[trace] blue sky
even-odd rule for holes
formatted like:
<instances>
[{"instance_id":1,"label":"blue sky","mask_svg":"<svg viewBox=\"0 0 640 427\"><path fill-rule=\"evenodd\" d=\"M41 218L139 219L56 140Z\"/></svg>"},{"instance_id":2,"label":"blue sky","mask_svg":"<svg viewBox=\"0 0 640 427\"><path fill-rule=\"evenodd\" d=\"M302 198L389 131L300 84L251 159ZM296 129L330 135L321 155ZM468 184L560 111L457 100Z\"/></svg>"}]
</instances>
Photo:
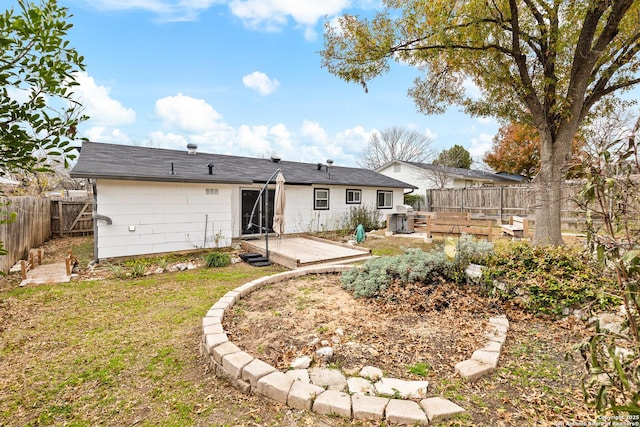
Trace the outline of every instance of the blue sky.
<instances>
[{"instance_id":1,"label":"blue sky","mask_svg":"<svg viewBox=\"0 0 640 427\"><path fill-rule=\"evenodd\" d=\"M414 129L429 136L436 153L457 144L462 145L478 160L489 147L499 124L494 120L471 118L453 108L443 115L427 116L420 114L406 93L418 71L397 63L389 73L371 82L367 94L360 86L346 83L321 68L319 52L323 46L323 23L343 13L370 14L378 2L366 0L58 0L73 14L69 36L72 45L85 57L87 68L79 77L78 95L91 119L81 126L80 133L92 141L182 149L190 142L198 144L200 151L259 157L278 155L284 160L318 162L333 159L336 165L355 166L372 132L395 126Z\"/></svg>"}]
</instances>

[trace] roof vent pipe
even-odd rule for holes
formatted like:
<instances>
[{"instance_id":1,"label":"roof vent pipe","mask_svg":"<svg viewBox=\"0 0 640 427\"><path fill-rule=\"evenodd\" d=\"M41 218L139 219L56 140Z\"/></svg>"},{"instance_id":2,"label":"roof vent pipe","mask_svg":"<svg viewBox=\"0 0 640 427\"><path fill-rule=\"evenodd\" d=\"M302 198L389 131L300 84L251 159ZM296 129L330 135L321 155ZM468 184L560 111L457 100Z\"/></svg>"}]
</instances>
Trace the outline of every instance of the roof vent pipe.
<instances>
[{"instance_id":1,"label":"roof vent pipe","mask_svg":"<svg viewBox=\"0 0 640 427\"><path fill-rule=\"evenodd\" d=\"M333 166L334 161L332 159L328 159L326 160L327 166L331 167L332 166Z\"/></svg>"},{"instance_id":2,"label":"roof vent pipe","mask_svg":"<svg viewBox=\"0 0 640 427\"><path fill-rule=\"evenodd\" d=\"M197 152L197 148L198 148L197 144L193 143L188 143L187 146L188 154L193 155L195 155Z\"/></svg>"},{"instance_id":3,"label":"roof vent pipe","mask_svg":"<svg viewBox=\"0 0 640 427\"><path fill-rule=\"evenodd\" d=\"M321 171L320 170L322 169L323 165L322 163L317 163L317 170Z\"/></svg>"},{"instance_id":4,"label":"roof vent pipe","mask_svg":"<svg viewBox=\"0 0 640 427\"><path fill-rule=\"evenodd\" d=\"M276 156L271 156L271 161L274 163L280 163L281 159L280 157Z\"/></svg>"},{"instance_id":5,"label":"roof vent pipe","mask_svg":"<svg viewBox=\"0 0 640 427\"><path fill-rule=\"evenodd\" d=\"M170 175L175 175L174 167L174 163L172 161L171 164L171 168Z\"/></svg>"},{"instance_id":6,"label":"roof vent pipe","mask_svg":"<svg viewBox=\"0 0 640 427\"><path fill-rule=\"evenodd\" d=\"M208 171L209 175L212 175L213 171L214 164L210 163L208 165L207 163Z\"/></svg>"}]
</instances>

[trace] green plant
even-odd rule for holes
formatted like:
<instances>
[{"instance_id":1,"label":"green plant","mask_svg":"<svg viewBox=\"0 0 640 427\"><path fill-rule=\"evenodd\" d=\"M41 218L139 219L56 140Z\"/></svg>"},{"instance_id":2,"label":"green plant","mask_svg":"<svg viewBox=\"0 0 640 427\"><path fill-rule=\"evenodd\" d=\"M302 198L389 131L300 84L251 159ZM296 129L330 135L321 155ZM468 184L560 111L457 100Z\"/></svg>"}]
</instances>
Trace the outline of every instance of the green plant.
<instances>
[{"instance_id":1,"label":"green plant","mask_svg":"<svg viewBox=\"0 0 640 427\"><path fill-rule=\"evenodd\" d=\"M412 374L419 376L424 377L428 376L429 372L431 369L431 365L427 362L419 362L413 365L407 366L407 371Z\"/></svg>"},{"instance_id":2,"label":"green plant","mask_svg":"<svg viewBox=\"0 0 640 427\"><path fill-rule=\"evenodd\" d=\"M583 180L584 184L580 202L587 214L587 227L588 247L603 267L613 272L616 286L611 289L623 301L626 320L619 332L601 330L598 323L594 335L580 347L588 370L582 381L584 399L596 408L601 415L608 412L633 414L633 420L639 419L640 411L640 233L638 225L640 214L639 183L637 175L640 170L640 155L636 138L640 130L640 116L630 131L628 127L629 116L614 111L607 119L614 127L609 127L585 134L593 150L587 150L576 175Z\"/></svg>"},{"instance_id":3,"label":"green plant","mask_svg":"<svg viewBox=\"0 0 640 427\"><path fill-rule=\"evenodd\" d=\"M589 259L579 250L554 246L543 247L539 246L534 247L525 242L519 242L508 246L502 247L487 259L483 280L490 292L506 300L516 300L528 310L539 313L560 315L568 309L579 308L588 305L594 308L602 308L610 306L620 300L610 293L614 283L596 263Z\"/></svg>"},{"instance_id":4,"label":"green plant","mask_svg":"<svg viewBox=\"0 0 640 427\"><path fill-rule=\"evenodd\" d=\"M404 204L412 206L415 209L419 208L423 203L424 205L424 196L416 194L405 194L404 197Z\"/></svg>"},{"instance_id":5,"label":"green plant","mask_svg":"<svg viewBox=\"0 0 640 427\"><path fill-rule=\"evenodd\" d=\"M229 254L225 252L213 252L206 255L205 258L204 263L206 267L223 267L227 266L231 264L231 258Z\"/></svg>"},{"instance_id":6,"label":"green plant","mask_svg":"<svg viewBox=\"0 0 640 427\"><path fill-rule=\"evenodd\" d=\"M345 229L354 230L360 224L362 224L366 231L370 231L379 228L381 220L380 219L380 211L374 206L361 205L363 206L351 207L346 215L345 224Z\"/></svg>"},{"instance_id":7,"label":"green plant","mask_svg":"<svg viewBox=\"0 0 640 427\"><path fill-rule=\"evenodd\" d=\"M360 268L356 268L343 272L341 276L341 281L343 288L352 291L355 297L370 297L379 296L394 280L402 284L421 282L422 283L432 283L443 279L452 281L456 283L463 283L464 269L471 259L477 260L491 253L492 245L488 243L475 241L471 236L463 234L460 238L459 255L457 262L448 259L441 247L426 252L416 248L406 249L404 253L396 256L375 258L368 261Z\"/></svg>"}]
</instances>

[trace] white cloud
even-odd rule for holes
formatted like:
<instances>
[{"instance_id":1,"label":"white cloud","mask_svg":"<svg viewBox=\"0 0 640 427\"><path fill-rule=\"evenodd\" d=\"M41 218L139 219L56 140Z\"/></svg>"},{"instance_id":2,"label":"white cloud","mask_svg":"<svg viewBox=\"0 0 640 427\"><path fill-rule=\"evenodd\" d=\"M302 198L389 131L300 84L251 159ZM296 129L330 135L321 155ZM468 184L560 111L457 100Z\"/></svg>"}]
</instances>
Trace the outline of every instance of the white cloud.
<instances>
[{"instance_id":1,"label":"white cloud","mask_svg":"<svg viewBox=\"0 0 640 427\"><path fill-rule=\"evenodd\" d=\"M234 146L239 155L254 156L263 155L269 153L278 153L282 150L282 156L284 159L284 152L290 150L292 146L291 139L291 135L285 125L279 124L271 127L263 125L254 126L242 125L238 130Z\"/></svg>"},{"instance_id":2,"label":"white cloud","mask_svg":"<svg viewBox=\"0 0 640 427\"><path fill-rule=\"evenodd\" d=\"M481 159L485 154L492 149L492 143L494 135L490 134L482 133L475 138L471 138L471 146L468 151L474 159L479 158Z\"/></svg>"},{"instance_id":3,"label":"white cloud","mask_svg":"<svg viewBox=\"0 0 640 427\"><path fill-rule=\"evenodd\" d=\"M328 142L328 137L325 131L318 122L304 120L301 130L301 135L309 137L313 142L323 144Z\"/></svg>"},{"instance_id":4,"label":"white cloud","mask_svg":"<svg viewBox=\"0 0 640 427\"><path fill-rule=\"evenodd\" d=\"M99 9L108 10L145 10L156 14L161 21L188 21L196 19L200 13L218 4L225 4L228 0L85 0L86 2Z\"/></svg>"},{"instance_id":5,"label":"white cloud","mask_svg":"<svg viewBox=\"0 0 640 427\"><path fill-rule=\"evenodd\" d=\"M110 88L96 84L95 80L85 72L78 72L76 75L76 81L80 84L74 88L75 97L84 107L83 113L89 116L92 124L100 126L117 126L127 124L134 123L136 119L136 115L134 110L130 108L125 108L119 101L115 100L110 97Z\"/></svg>"},{"instance_id":6,"label":"white cloud","mask_svg":"<svg viewBox=\"0 0 640 427\"><path fill-rule=\"evenodd\" d=\"M242 78L243 84L250 89L257 90L260 95L265 96L270 94L275 91L280 84L278 80L269 78L266 74L261 72L256 71L252 73L247 75Z\"/></svg>"},{"instance_id":7,"label":"white cloud","mask_svg":"<svg viewBox=\"0 0 640 427\"><path fill-rule=\"evenodd\" d=\"M231 0L229 7L232 13L243 21L247 27L269 31L277 31L288 23L290 17L298 25L305 28L305 39L314 40L317 36L313 28L320 18L337 14L351 5L349 0L334 0L312 1L288 0Z\"/></svg>"},{"instance_id":8,"label":"white cloud","mask_svg":"<svg viewBox=\"0 0 640 427\"><path fill-rule=\"evenodd\" d=\"M97 141L107 143L121 144L126 145L130 145L131 141L129 137L123 132L119 129L109 129L103 126L94 126L82 132L83 136L87 137L91 141Z\"/></svg>"},{"instance_id":9,"label":"white cloud","mask_svg":"<svg viewBox=\"0 0 640 427\"><path fill-rule=\"evenodd\" d=\"M196 134L216 131L227 127L224 123L220 121L222 117L215 109L204 100L191 97L179 93L178 95L165 97L157 100L155 104L155 113L157 118L162 121L164 127L172 130L183 131Z\"/></svg>"}]
</instances>

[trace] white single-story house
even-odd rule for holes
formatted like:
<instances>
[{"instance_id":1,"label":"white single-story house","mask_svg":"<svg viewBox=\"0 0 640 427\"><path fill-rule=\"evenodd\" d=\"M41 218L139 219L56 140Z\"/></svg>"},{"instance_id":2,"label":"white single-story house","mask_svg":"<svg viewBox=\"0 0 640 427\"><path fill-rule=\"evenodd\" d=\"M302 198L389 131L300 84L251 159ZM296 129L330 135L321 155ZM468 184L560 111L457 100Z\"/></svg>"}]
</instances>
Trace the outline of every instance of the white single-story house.
<instances>
[{"instance_id":1,"label":"white single-story house","mask_svg":"<svg viewBox=\"0 0 640 427\"><path fill-rule=\"evenodd\" d=\"M193 146L184 151L91 142L84 142L77 162L71 172L71 177L90 179L94 197L94 236L95 256L97 260L127 256L162 253L208 247L229 247L233 239L254 238L264 234L267 224L271 229L273 218L274 173L280 169L286 182L285 234L341 229L351 207L366 207L379 211L381 220L395 211L396 205L402 205L405 189L416 189L412 185L366 169L336 166L330 161L318 164L284 161L277 158L265 159L202 153ZM256 202L268 179L270 184L260 204Z\"/></svg>"},{"instance_id":2,"label":"white single-story house","mask_svg":"<svg viewBox=\"0 0 640 427\"><path fill-rule=\"evenodd\" d=\"M383 165L376 169L377 172L389 177L411 184L417 188L411 193L426 197L428 190L433 189L466 188L487 185L513 185L522 183L522 177L498 174L476 170L446 167L442 166L424 163L393 160Z\"/></svg>"}]
</instances>

